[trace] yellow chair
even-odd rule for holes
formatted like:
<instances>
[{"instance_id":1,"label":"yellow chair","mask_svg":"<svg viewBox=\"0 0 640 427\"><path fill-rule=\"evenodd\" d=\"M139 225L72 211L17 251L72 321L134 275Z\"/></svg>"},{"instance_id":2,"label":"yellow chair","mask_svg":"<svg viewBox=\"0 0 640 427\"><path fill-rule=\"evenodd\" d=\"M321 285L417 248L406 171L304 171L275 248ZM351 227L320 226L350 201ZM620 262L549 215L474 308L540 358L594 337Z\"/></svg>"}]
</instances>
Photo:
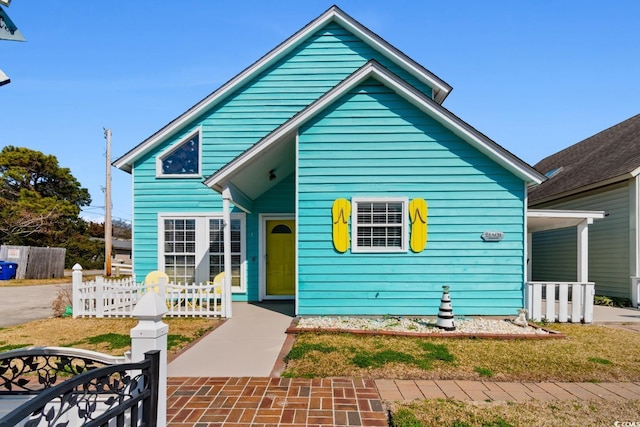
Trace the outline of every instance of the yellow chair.
<instances>
[{"instance_id":1,"label":"yellow chair","mask_svg":"<svg viewBox=\"0 0 640 427\"><path fill-rule=\"evenodd\" d=\"M212 291L214 295L214 298L209 300L210 304L213 301L214 304L221 304L222 302L221 298L222 294L222 290L224 286L224 281L225 273L220 271L214 278L213 280L206 283L213 286Z\"/></svg>"},{"instance_id":2,"label":"yellow chair","mask_svg":"<svg viewBox=\"0 0 640 427\"><path fill-rule=\"evenodd\" d=\"M223 287L224 287L224 281L225 273L223 272L219 272L214 278L213 282L209 282L214 286L213 290L216 297L217 298L221 296Z\"/></svg>"},{"instance_id":3,"label":"yellow chair","mask_svg":"<svg viewBox=\"0 0 640 427\"><path fill-rule=\"evenodd\" d=\"M161 278L165 278L165 284L168 284L169 280L169 276L165 273L160 271L152 271L145 276L144 285L158 285ZM156 286L153 288L155 293L159 293L159 286Z\"/></svg>"}]
</instances>

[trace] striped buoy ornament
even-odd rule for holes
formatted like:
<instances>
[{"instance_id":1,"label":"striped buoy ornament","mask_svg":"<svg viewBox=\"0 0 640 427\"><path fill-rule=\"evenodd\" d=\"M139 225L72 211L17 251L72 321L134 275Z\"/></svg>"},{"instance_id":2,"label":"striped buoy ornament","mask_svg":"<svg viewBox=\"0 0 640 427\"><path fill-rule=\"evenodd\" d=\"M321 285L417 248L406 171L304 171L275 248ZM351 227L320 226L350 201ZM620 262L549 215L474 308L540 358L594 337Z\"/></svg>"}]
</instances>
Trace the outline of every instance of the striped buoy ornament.
<instances>
[{"instance_id":1,"label":"striped buoy ornament","mask_svg":"<svg viewBox=\"0 0 640 427\"><path fill-rule=\"evenodd\" d=\"M451 331L455 330L454 317L450 298L449 293L449 286L443 286L443 296L442 296L436 324L437 327L444 330Z\"/></svg>"}]
</instances>

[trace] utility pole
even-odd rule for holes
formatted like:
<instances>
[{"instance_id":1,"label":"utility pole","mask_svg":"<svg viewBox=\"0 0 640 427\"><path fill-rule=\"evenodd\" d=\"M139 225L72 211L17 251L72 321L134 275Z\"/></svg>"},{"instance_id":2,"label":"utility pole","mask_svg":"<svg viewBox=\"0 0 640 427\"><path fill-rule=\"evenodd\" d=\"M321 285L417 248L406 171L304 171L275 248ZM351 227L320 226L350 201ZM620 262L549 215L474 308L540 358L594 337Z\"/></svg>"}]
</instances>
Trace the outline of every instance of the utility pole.
<instances>
[{"instance_id":1,"label":"utility pole","mask_svg":"<svg viewBox=\"0 0 640 427\"><path fill-rule=\"evenodd\" d=\"M111 275L111 261L112 239L111 189L111 129L105 129L104 133L106 140L106 174L105 197L105 212L104 225L105 247L105 276L110 277Z\"/></svg>"}]
</instances>

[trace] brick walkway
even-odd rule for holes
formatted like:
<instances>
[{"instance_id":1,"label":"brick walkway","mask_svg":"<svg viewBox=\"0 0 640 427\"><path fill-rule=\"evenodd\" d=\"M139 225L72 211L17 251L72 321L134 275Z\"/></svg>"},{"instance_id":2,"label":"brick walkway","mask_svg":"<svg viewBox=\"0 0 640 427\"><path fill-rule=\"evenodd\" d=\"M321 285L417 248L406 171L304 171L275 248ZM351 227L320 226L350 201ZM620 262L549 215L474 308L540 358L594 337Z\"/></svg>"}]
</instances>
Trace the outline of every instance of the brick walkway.
<instances>
[{"instance_id":1,"label":"brick walkway","mask_svg":"<svg viewBox=\"0 0 640 427\"><path fill-rule=\"evenodd\" d=\"M261 426L297 426L301 427L332 426L388 426L387 414L384 408L384 401L408 401L416 399L448 398L464 401L591 400L613 400L640 399L640 382L626 383L501 382L450 380L372 380L345 378L305 379L244 377L240 378L168 377L168 427Z\"/></svg>"},{"instance_id":2,"label":"brick walkway","mask_svg":"<svg viewBox=\"0 0 640 427\"><path fill-rule=\"evenodd\" d=\"M627 382L595 383L574 383L552 382L535 383L527 382L499 382L477 381L447 380L394 380L380 379L374 381L382 401L405 401L419 399L449 398L464 401L515 401L538 400L548 401L555 400L611 400L640 399L640 382L632 383Z\"/></svg>"},{"instance_id":3,"label":"brick walkway","mask_svg":"<svg viewBox=\"0 0 640 427\"><path fill-rule=\"evenodd\" d=\"M168 400L167 418L169 427L188 426L228 426L307 426L388 426L387 416L373 381L348 378L316 379L262 378L247 377L243 378L204 378L168 377Z\"/></svg>"}]
</instances>

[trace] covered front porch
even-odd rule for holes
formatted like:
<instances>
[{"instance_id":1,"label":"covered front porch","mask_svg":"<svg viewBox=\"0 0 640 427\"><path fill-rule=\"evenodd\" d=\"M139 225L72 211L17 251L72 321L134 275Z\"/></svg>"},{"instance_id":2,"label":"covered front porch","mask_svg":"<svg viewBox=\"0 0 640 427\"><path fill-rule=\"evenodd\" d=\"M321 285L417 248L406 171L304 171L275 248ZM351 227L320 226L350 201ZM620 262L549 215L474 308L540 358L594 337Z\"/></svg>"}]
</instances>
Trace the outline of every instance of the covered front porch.
<instances>
[{"instance_id":1,"label":"covered front porch","mask_svg":"<svg viewBox=\"0 0 640 427\"><path fill-rule=\"evenodd\" d=\"M591 323L593 319L593 304L595 292L595 283L589 281L588 268L588 235L589 227L595 219L601 219L605 217L605 211L584 211L528 209L527 214L527 280L525 288L525 301L527 312L527 316L530 320L539 321L543 320L554 322ZM532 281L533 264L536 260L533 256L533 234L537 232L576 227L577 244L576 277L574 282L558 281Z\"/></svg>"},{"instance_id":2,"label":"covered front porch","mask_svg":"<svg viewBox=\"0 0 640 427\"><path fill-rule=\"evenodd\" d=\"M257 217L258 260L257 283L259 301L276 300L293 300L294 309L297 314L296 261L296 236L297 232L296 217L294 210L295 191L296 133L295 129L288 129L283 132L275 132L280 138L278 144L267 146L263 143L257 144L216 172L205 181L205 185L222 195L223 204L224 248L231 248L231 213L234 206L246 214ZM232 317L231 281L229 275L225 275L223 303L228 317ZM274 266L275 261L282 267L275 270L286 271L286 277L276 278L277 286L272 287L269 283L275 273L270 268ZM282 192L286 193L286 198L291 199L292 208L283 210L276 199L282 197ZM224 250L224 271L230 271L232 263L230 250ZM279 247L278 254L267 254L269 247ZM273 192L279 193L272 202L264 199L270 199Z\"/></svg>"}]
</instances>

